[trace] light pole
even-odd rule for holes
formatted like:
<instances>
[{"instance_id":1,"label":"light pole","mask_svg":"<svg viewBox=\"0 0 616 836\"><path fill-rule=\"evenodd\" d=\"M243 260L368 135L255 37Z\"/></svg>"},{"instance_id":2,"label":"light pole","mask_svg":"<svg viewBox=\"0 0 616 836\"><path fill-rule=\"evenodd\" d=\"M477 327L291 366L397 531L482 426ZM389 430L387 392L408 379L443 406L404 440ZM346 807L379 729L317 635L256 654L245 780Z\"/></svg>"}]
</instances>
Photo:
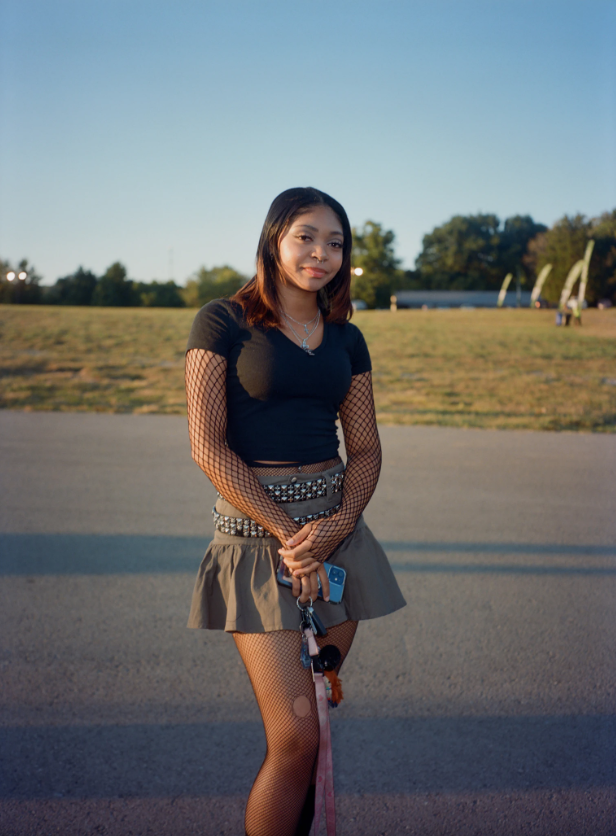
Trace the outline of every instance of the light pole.
<instances>
[{"instance_id":1,"label":"light pole","mask_svg":"<svg viewBox=\"0 0 616 836\"><path fill-rule=\"evenodd\" d=\"M21 287L20 282L24 282L27 278L27 272L23 270L16 274L13 270L6 272L6 278L9 282L13 282L17 277L18 283L17 287L20 288ZM21 292L19 288L15 294L16 299L16 303L19 303Z\"/></svg>"}]
</instances>

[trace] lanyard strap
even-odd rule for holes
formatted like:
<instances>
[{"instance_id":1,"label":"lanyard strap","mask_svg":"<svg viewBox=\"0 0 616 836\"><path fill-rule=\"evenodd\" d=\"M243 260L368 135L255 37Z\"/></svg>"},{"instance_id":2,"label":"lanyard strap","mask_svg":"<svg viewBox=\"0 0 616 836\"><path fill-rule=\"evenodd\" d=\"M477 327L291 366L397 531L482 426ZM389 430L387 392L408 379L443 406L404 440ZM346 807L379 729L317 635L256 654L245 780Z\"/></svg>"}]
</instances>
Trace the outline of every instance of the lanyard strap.
<instances>
[{"instance_id":1,"label":"lanyard strap","mask_svg":"<svg viewBox=\"0 0 616 836\"><path fill-rule=\"evenodd\" d=\"M317 836L320 822L322 807L325 806L326 828L327 836L335 836L336 831L332 749L327 696L323 674L313 671L313 677L314 681L320 732L320 739L317 766L313 835ZM313 632L310 628L305 628L303 632L307 640L310 657L318 656L319 651Z\"/></svg>"}]
</instances>

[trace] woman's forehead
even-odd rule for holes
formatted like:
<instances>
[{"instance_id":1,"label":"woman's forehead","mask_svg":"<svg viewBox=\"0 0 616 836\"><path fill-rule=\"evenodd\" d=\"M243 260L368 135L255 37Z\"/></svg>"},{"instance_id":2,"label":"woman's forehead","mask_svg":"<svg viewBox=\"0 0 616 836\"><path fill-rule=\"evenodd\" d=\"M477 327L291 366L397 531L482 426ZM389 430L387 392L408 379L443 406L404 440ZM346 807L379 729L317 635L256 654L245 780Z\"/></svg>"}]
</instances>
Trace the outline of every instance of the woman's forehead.
<instances>
[{"instance_id":1,"label":"woman's forehead","mask_svg":"<svg viewBox=\"0 0 616 836\"><path fill-rule=\"evenodd\" d=\"M342 236L343 233L340 222L335 212L329 206L317 206L299 214L294 218L289 228L305 227L315 232L324 231L328 234L337 234Z\"/></svg>"}]
</instances>

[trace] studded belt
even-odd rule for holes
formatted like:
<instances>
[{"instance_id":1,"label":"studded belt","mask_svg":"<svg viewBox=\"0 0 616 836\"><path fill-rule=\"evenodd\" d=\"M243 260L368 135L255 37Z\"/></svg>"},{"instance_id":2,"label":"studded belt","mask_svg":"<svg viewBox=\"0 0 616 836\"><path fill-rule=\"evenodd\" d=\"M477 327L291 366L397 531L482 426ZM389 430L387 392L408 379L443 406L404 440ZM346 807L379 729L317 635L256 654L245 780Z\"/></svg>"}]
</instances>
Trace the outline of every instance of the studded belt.
<instances>
[{"instance_id":1,"label":"studded belt","mask_svg":"<svg viewBox=\"0 0 616 836\"><path fill-rule=\"evenodd\" d=\"M320 477L316 479L303 481L297 481L297 477L293 477L288 484L263 484L262 486L268 496L275 502L280 504L314 499L328 495L328 480L330 484L330 494L341 493L344 477L344 471L327 477Z\"/></svg>"},{"instance_id":2,"label":"studded belt","mask_svg":"<svg viewBox=\"0 0 616 836\"><path fill-rule=\"evenodd\" d=\"M341 492L344 479L344 471L327 477L320 477L312 480L298 481L296 477L292 477L286 484L261 484L268 497L278 504L311 500L328 495L328 481L330 485L329 495ZM222 494L218 493L219 498L225 499Z\"/></svg>"},{"instance_id":3,"label":"studded belt","mask_svg":"<svg viewBox=\"0 0 616 836\"><path fill-rule=\"evenodd\" d=\"M247 518L229 516L221 514L214 507L212 510L215 528L222 533L246 537L270 537L274 536L262 526L254 520ZM293 520L303 526L308 522L314 521L328 517L334 514L340 509L341 505L339 504L332 508L312 514L299 517L294 517Z\"/></svg>"}]
</instances>

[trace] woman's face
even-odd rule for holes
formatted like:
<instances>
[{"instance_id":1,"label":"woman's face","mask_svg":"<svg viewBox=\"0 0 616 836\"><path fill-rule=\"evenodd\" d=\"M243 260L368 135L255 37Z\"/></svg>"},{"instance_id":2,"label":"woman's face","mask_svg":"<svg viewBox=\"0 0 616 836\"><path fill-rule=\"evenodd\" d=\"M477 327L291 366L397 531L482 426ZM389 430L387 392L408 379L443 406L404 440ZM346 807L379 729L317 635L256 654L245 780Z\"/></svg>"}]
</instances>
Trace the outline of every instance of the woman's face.
<instances>
[{"instance_id":1,"label":"woman's face","mask_svg":"<svg viewBox=\"0 0 616 836\"><path fill-rule=\"evenodd\" d=\"M326 285L335 277L341 266L343 257L343 233L341 224L336 214L328 206L318 206L296 217L287 231L279 240L279 260L284 273L285 282L305 291L316 292Z\"/></svg>"}]
</instances>

